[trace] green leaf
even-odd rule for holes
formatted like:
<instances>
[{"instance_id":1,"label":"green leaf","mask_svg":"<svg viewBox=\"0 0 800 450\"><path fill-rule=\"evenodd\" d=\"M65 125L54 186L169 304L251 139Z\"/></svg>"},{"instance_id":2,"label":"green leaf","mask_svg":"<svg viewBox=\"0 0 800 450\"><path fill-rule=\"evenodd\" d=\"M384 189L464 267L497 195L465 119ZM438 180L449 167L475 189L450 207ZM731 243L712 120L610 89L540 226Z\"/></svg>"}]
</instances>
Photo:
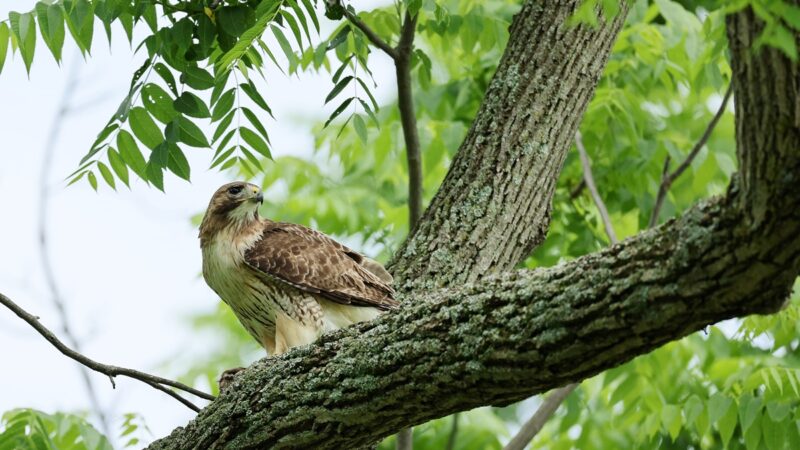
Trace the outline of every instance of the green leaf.
<instances>
[{"instance_id":1,"label":"green leaf","mask_svg":"<svg viewBox=\"0 0 800 450\"><path fill-rule=\"evenodd\" d=\"M253 131L248 128L243 126L239 128L240 135L248 145L255 150L267 158L272 159L271 153L267 144L262 138Z\"/></svg>"},{"instance_id":2,"label":"green leaf","mask_svg":"<svg viewBox=\"0 0 800 450\"><path fill-rule=\"evenodd\" d=\"M792 408L789 404L785 403L770 402L766 404L768 416L775 422L782 422L789 414L792 410Z\"/></svg>"},{"instance_id":3,"label":"green leaf","mask_svg":"<svg viewBox=\"0 0 800 450\"><path fill-rule=\"evenodd\" d=\"M761 427L763 435L763 441L768 450L781 450L786 448L788 427L792 425L788 423L782 423L782 420L775 420L768 415L763 415L761 422Z\"/></svg>"},{"instance_id":4,"label":"green leaf","mask_svg":"<svg viewBox=\"0 0 800 450\"><path fill-rule=\"evenodd\" d=\"M353 76L347 76L337 83L327 96L324 103L326 104L336 97L354 78Z\"/></svg>"},{"instance_id":5,"label":"green leaf","mask_svg":"<svg viewBox=\"0 0 800 450\"><path fill-rule=\"evenodd\" d=\"M271 109L255 87L251 82L239 84L241 88L247 96L263 110L272 116L272 112Z\"/></svg>"},{"instance_id":6,"label":"green leaf","mask_svg":"<svg viewBox=\"0 0 800 450\"><path fill-rule=\"evenodd\" d=\"M62 5L67 26L72 36L82 53L86 54L90 52L93 35L94 17L93 8L93 4L85 0L64 0Z\"/></svg>"},{"instance_id":7,"label":"green leaf","mask_svg":"<svg viewBox=\"0 0 800 450\"><path fill-rule=\"evenodd\" d=\"M220 8L216 13L216 17L217 23L221 30L230 36L237 38L255 23L255 14L252 8L245 6L231 6Z\"/></svg>"},{"instance_id":8,"label":"green leaf","mask_svg":"<svg viewBox=\"0 0 800 450\"><path fill-rule=\"evenodd\" d=\"M360 115L355 115L353 119L353 124L356 131L359 137L364 144L367 144L367 132L366 125L364 121Z\"/></svg>"},{"instance_id":9,"label":"green leaf","mask_svg":"<svg viewBox=\"0 0 800 450\"><path fill-rule=\"evenodd\" d=\"M285 11L282 11L281 16L288 25L292 32L298 45L298 48L301 49L303 48L303 44L300 29L294 17L289 13Z\"/></svg>"},{"instance_id":10,"label":"green leaf","mask_svg":"<svg viewBox=\"0 0 800 450\"><path fill-rule=\"evenodd\" d=\"M235 111L231 111L218 125L216 129L212 138L212 142L216 142L223 133L227 130L230 125L235 114Z\"/></svg>"},{"instance_id":11,"label":"green leaf","mask_svg":"<svg viewBox=\"0 0 800 450\"><path fill-rule=\"evenodd\" d=\"M160 130L148 113L143 107L133 107L130 112L129 119L130 127L137 139L150 149L154 149L158 145L164 140L163 136Z\"/></svg>"},{"instance_id":12,"label":"green leaf","mask_svg":"<svg viewBox=\"0 0 800 450\"><path fill-rule=\"evenodd\" d=\"M671 438L674 442L680 432L682 424L682 418L680 409L675 405L668 404L663 406L661 413L662 423L664 427L668 432Z\"/></svg>"},{"instance_id":13,"label":"green leaf","mask_svg":"<svg viewBox=\"0 0 800 450\"><path fill-rule=\"evenodd\" d=\"M153 70L158 73L165 82L173 95L177 97L179 94L176 83L175 79L170 69L164 64L159 62L153 66Z\"/></svg>"},{"instance_id":14,"label":"green leaf","mask_svg":"<svg viewBox=\"0 0 800 450\"><path fill-rule=\"evenodd\" d=\"M248 108L244 107L241 109L244 114L250 122L257 130L268 144L270 141L269 136L265 128L253 111Z\"/></svg>"},{"instance_id":15,"label":"green leaf","mask_svg":"<svg viewBox=\"0 0 800 450\"><path fill-rule=\"evenodd\" d=\"M716 393L711 396L708 403L709 417L711 422L715 423L728 411L730 407L733 402L731 399L720 393Z\"/></svg>"},{"instance_id":16,"label":"green leaf","mask_svg":"<svg viewBox=\"0 0 800 450\"><path fill-rule=\"evenodd\" d=\"M312 41L308 27L308 24L303 11L295 0L287 0L287 2L290 6L294 12L297 19L300 23L303 29L310 45ZM309 14L314 18L313 12ZM317 30L318 32L318 25Z\"/></svg>"},{"instance_id":17,"label":"green leaf","mask_svg":"<svg viewBox=\"0 0 800 450\"><path fill-rule=\"evenodd\" d=\"M351 31L350 24L346 24L329 42L326 50L330 50L334 49L344 42L346 41L347 37Z\"/></svg>"},{"instance_id":18,"label":"green leaf","mask_svg":"<svg viewBox=\"0 0 800 450\"><path fill-rule=\"evenodd\" d=\"M756 418L761 414L762 402L760 398L755 398L749 395L745 395L741 398L739 407L740 423L743 433L746 433Z\"/></svg>"},{"instance_id":19,"label":"green leaf","mask_svg":"<svg viewBox=\"0 0 800 450\"><path fill-rule=\"evenodd\" d=\"M198 22L197 31L198 46L200 50L200 57L202 58L208 55L209 52L212 47L217 34L215 25L207 15L202 14L197 17Z\"/></svg>"},{"instance_id":20,"label":"green leaf","mask_svg":"<svg viewBox=\"0 0 800 450\"><path fill-rule=\"evenodd\" d=\"M112 189L116 190L116 186L114 177L109 168L103 162L97 161L97 165L101 175L105 181Z\"/></svg>"},{"instance_id":21,"label":"green leaf","mask_svg":"<svg viewBox=\"0 0 800 450\"><path fill-rule=\"evenodd\" d=\"M13 11L9 13L9 20L12 32L16 38L19 50L28 74L30 74L30 70L35 52L36 36L36 24L32 13L27 13L21 14Z\"/></svg>"},{"instance_id":22,"label":"green leaf","mask_svg":"<svg viewBox=\"0 0 800 450\"><path fill-rule=\"evenodd\" d=\"M177 145L171 144L169 147L169 158L167 164L168 169L181 178L188 181L190 180L190 166L184 154Z\"/></svg>"},{"instance_id":23,"label":"green leaf","mask_svg":"<svg viewBox=\"0 0 800 450\"><path fill-rule=\"evenodd\" d=\"M120 130L117 136L117 147L124 162L142 179L147 180L148 178L146 172L146 162L132 135L125 130Z\"/></svg>"},{"instance_id":24,"label":"green leaf","mask_svg":"<svg viewBox=\"0 0 800 450\"><path fill-rule=\"evenodd\" d=\"M146 179L150 181L157 188L163 192L164 191L163 174L163 169L157 165L151 163L147 163L146 170Z\"/></svg>"},{"instance_id":25,"label":"green leaf","mask_svg":"<svg viewBox=\"0 0 800 450\"><path fill-rule=\"evenodd\" d=\"M61 8L57 5L53 4L49 5L41 1L37 3L35 8L40 27L40 31L42 35L43 39L53 55L56 61L60 63L65 34L64 19Z\"/></svg>"},{"instance_id":26,"label":"green leaf","mask_svg":"<svg viewBox=\"0 0 800 450\"><path fill-rule=\"evenodd\" d=\"M125 185L129 187L129 173L128 168L120 154L113 148L109 148L107 153L108 157L109 163L114 172L117 176Z\"/></svg>"},{"instance_id":27,"label":"green leaf","mask_svg":"<svg viewBox=\"0 0 800 450\"><path fill-rule=\"evenodd\" d=\"M316 11L310 1L311 0L302 0L303 5L305 8L314 25L316 31L319 33L320 27L318 19L316 13ZM298 14L299 17L302 14ZM309 36L309 41L311 40Z\"/></svg>"},{"instance_id":28,"label":"green leaf","mask_svg":"<svg viewBox=\"0 0 800 450\"><path fill-rule=\"evenodd\" d=\"M190 120L181 116L177 116L171 123L167 125L167 134L177 133L178 139L179 141L191 146L204 148L209 147L209 144L201 129Z\"/></svg>"},{"instance_id":29,"label":"green leaf","mask_svg":"<svg viewBox=\"0 0 800 450\"><path fill-rule=\"evenodd\" d=\"M219 149L225 148L236 133L237 129L235 129L235 128L231 130L223 137L218 146Z\"/></svg>"},{"instance_id":30,"label":"green leaf","mask_svg":"<svg viewBox=\"0 0 800 450\"><path fill-rule=\"evenodd\" d=\"M181 76L181 81L187 84L194 89L201 90L205 90L214 87L215 83L214 77L206 70L195 67L189 67Z\"/></svg>"},{"instance_id":31,"label":"green leaf","mask_svg":"<svg viewBox=\"0 0 800 450\"><path fill-rule=\"evenodd\" d=\"M377 103L370 90L367 86L362 79L357 77L357 80L364 90L368 96L371 102L374 111L378 111L380 109Z\"/></svg>"},{"instance_id":32,"label":"green leaf","mask_svg":"<svg viewBox=\"0 0 800 450\"><path fill-rule=\"evenodd\" d=\"M271 28L273 32L273 34L276 38L283 52L290 64L290 69L298 64L298 60L288 40L285 36L282 30L274 24Z\"/></svg>"},{"instance_id":33,"label":"green leaf","mask_svg":"<svg viewBox=\"0 0 800 450\"><path fill-rule=\"evenodd\" d=\"M93 143L90 152L81 159L80 164L82 164L89 160L94 155L102 148L102 144L109 135L120 126L115 123L109 123L98 135L96 139Z\"/></svg>"},{"instance_id":34,"label":"green leaf","mask_svg":"<svg viewBox=\"0 0 800 450\"><path fill-rule=\"evenodd\" d=\"M174 102L174 108L178 111L195 118L207 118L212 116L202 99L190 92L184 91Z\"/></svg>"},{"instance_id":35,"label":"green leaf","mask_svg":"<svg viewBox=\"0 0 800 450\"><path fill-rule=\"evenodd\" d=\"M236 92L236 88L231 88L222 95L214 106L213 111L211 115L212 122L219 120L226 116L231 110L233 106L235 99Z\"/></svg>"},{"instance_id":36,"label":"green leaf","mask_svg":"<svg viewBox=\"0 0 800 450\"><path fill-rule=\"evenodd\" d=\"M325 123L323 127L326 127L337 117L345 110L355 97L350 97L342 102L330 116Z\"/></svg>"},{"instance_id":37,"label":"green leaf","mask_svg":"<svg viewBox=\"0 0 800 450\"><path fill-rule=\"evenodd\" d=\"M209 168L212 169L226 161L236 149L235 145L229 149L221 154L212 161L212 163Z\"/></svg>"},{"instance_id":38,"label":"green leaf","mask_svg":"<svg viewBox=\"0 0 800 450\"><path fill-rule=\"evenodd\" d=\"M96 177L93 172L89 171L87 174L88 181L92 188L96 191L98 190L98 183Z\"/></svg>"},{"instance_id":39,"label":"green leaf","mask_svg":"<svg viewBox=\"0 0 800 450\"><path fill-rule=\"evenodd\" d=\"M748 450L758 450L758 449L762 434L762 423L766 420L762 420L763 416L760 414L756 416L756 417L753 423L747 431L743 433L744 435L745 445ZM727 441L723 441L726 443L726 449L727 447Z\"/></svg>"},{"instance_id":40,"label":"green leaf","mask_svg":"<svg viewBox=\"0 0 800 450\"><path fill-rule=\"evenodd\" d=\"M10 31L7 24L3 22L4 23L0 23L0 73L2 73L7 54L9 41L10 37Z\"/></svg>"},{"instance_id":41,"label":"green leaf","mask_svg":"<svg viewBox=\"0 0 800 450\"><path fill-rule=\"evenodd\" d=\"M173 105L173 101L169 94L160 87L152 83L147 83L142 89L142 101L145 108L149 113L159 121L165 124L170 122L178 114Z\"/></svg>"},{"instance_id":42,"label":"green leaf","mask_svg":"<svg viewBox=\"0 0 800 450\"><path fill-rule=\"evenodd\" d=\"M723 447L728 449L728 443L729 443L737 424L737 410L736 405L732 402L730 402L729 406L725 412L717 422L717 426L720 433L720 436L723 442Z\"/></svg>"}]
</instances>

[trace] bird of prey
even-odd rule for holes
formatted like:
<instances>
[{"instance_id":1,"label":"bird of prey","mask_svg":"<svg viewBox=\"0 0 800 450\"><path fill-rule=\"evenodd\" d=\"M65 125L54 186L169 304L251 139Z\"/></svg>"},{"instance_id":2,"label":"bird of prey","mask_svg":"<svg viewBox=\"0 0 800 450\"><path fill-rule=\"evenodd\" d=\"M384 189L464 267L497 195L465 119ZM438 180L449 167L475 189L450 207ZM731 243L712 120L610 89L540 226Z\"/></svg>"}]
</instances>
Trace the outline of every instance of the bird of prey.
<instances>
[{"instance_id":1,"label":"bird of prey","mask_svg":"<svg viewBox=\"0 0 800 450\"><path fill-rule=\"evenodd\" d=\"M207 283L233 311L246 330L272 355L280 354L293 347L311 343L324 332L345 327L354 323L373 319L382 312L396 307L391 275L377 262L344 246L321 232L296 224L277 222L259 216L258 209L264 197L258 186L243 182L234 182L222 186L213 194L200 227L200 237L203 261L203 276Z\"/></svg>"}]
</instances>

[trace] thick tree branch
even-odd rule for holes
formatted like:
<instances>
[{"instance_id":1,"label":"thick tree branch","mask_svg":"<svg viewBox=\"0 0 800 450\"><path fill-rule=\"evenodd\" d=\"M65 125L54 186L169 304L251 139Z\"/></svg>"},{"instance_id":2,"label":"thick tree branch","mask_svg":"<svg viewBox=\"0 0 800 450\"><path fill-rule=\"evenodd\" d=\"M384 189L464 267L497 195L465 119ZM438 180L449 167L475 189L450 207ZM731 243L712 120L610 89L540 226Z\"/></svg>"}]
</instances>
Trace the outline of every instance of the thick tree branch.
<instances>
[{"instance_id":1,"label":"thick tree branch","mask_svg":"<svg viewBox=\"0 0 800 450\"><path fill-rule=\"evenodd\" d=\"M702 148L707 142L720 119L724 114L729 100L733 92L733 84L731 83L728 87L721 105L716 113L706 128L703 134L687 156L674 172L669 173L670 155L666 157L661 181L654 206L649 223L649 227L653 227L657 225L661 209L667 193L674 182L691 164Z\"/></svg>"},{"instance_id":2,"label":"thick tree branch","mask_svg":"<svg viewBox=\"0 0 800 450\"><path fill-rule=\"evenodd\" d=\"M141 381L172 396L185 405L196 411L200 411L198 407L167 388L170 387L187 392L207 400L214 400L215 397L179 382L131 369L100 363L89 358L71 349L58 339L52 332L39 322L38 318L26 311L0 292L0 304L5 306L30 325L59 351L63 354L90 369L108 376L113 384L115 376L124 376Z\"/></svg>"},{"instance_id":3,"label":"thick tree branch","mask_svg":"<svg viewBox=\"0 0 800 450\"><path fill-rule=\"evenodd\" d=\"M774 312L784 303L800 267L800 208L783 210L777 220L755 231L744 225L734 198L706 202L688 212L683 218L599 252L554 268L511 272L469 286L415 293L416 298L405 297L407 307L373 321L323 336L317 343L256 364L236 377L234 384L191 423L152 445L152 449L219 448L302 448L331 449L360 447L411 425L483 405L505 405L596 374L719 321L748 314Z\"/></svg>"}]
</instances>

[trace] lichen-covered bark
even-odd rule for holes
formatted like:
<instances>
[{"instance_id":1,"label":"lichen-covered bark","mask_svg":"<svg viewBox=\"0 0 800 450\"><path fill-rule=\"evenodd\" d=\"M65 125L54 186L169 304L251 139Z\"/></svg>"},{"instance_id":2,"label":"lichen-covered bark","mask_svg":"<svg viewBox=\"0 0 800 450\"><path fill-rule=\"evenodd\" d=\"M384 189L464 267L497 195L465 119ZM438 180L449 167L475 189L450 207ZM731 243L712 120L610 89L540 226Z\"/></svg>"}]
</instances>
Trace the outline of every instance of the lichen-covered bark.
<instances>
[{"instance_id":1,"label":"lichen-covered bark","mask_svg":"<svg viewBox=\"0 0 800 450\"><path fill-rule=\"evenodd\" d=\"M409 426L480 405L503 405L598 373L717 321L746 314L776 311L785 300L800 263L800 208L784 211L779 222L755 231L746 225L730 199L718 199L694 208L681 219L606 250L551 269L508 272L473 285L418 294L423 301L378 320L323 337L318 344L297 349L275 360L264 360L237 378L231 390L205 409L187 427L154 444L152 448L303 448L326 449L356 448Z\"/></svg>"},{"instance_id":2,"label":"lichen-covered bark","mask_svg":"<svg viewBox=\"0 0 800 450\"><path fill-rule=\"evenodd\" d=\"M470 274L482 267L501 267L509 249L493 254L469 238L471 230L459 227L462 220L483 228L484 239L493 234L491 220L508 229L516 229L502 215L523 216L522 222L536 228L540 223L525 219L537 201L518 204L516 196L495 198L507 185L491 188L477 219L468 219L477 201L467 192L441 194L438 202L450 215L429 211L422 220L438 222L438 229L419 227L420 236L434 236L442 226L466 236L439 235L438 239L458 239L472 251L423 239L424 245L405 249L396 266L406 277L417 273L437 283L448 273L457 281L477 279L474 283L445 283L449 288L414 289L404 294L405 307L377 320L324 336L318 343L258 363L238 376L232 389L203 410L196 419L150 447L156 449L259 448L358 448L413 424L482 405L503 405L595 374L719 320L755 313L774 312L783 304L800 269L800 86L797 65L772 48L752 54L750 46L761 27L750 10L744 10L728 21L736 91L738 153L742 175L735 177L726 196L701 203L679 218L608 249L551 269L509 272L485 278L459 275L454 262L446 261L432 270L412 261L414 252L442 251L460 259L470 254L482 262L465 265ZM512 171L502 147L461 148L498 166L496 176L511 184L527 181L532 166L541 167L542 187L553 183L562 160L542 154L550 168L534 157ZM466 185L450 179L444 188L461 190L477 178L491 174L491 168L467 160L461 163ZM528 245L536 230L503 235L515 242L491 242L505 248ZM508 135L496 127L484 139ZM504 213L498 215L489 207L494 201ZM493 148L505 157L476 150ZM522 14L534 14L531 1ZM517 19L512 34L521 33ZM559 109L563 121L571 114ZM426 264L438 264L432 255ZM558 120L549 123L560 130Z\"/></svg>"},{"instance_id":3,"label":"lichen-covered bark","mask_svg":"<svg viewBox=\"0 0 800 450\"><path fill-rule=\"evenodd\" d=\"M553 193L566 155L587 105L591 99L627 10L627 2L621 5L622 11L613 21L594 28L586 26L570 27L566 23L581 0L556 1L526 1L513 22L507 47L477 115L448 172L443 184L411 236L397 253L391 268L400 290L426 289L473 281L488 273L503 271L513 267L529 254L532 248L543 240L549 224Z\"/></svg>"}]
</instances>

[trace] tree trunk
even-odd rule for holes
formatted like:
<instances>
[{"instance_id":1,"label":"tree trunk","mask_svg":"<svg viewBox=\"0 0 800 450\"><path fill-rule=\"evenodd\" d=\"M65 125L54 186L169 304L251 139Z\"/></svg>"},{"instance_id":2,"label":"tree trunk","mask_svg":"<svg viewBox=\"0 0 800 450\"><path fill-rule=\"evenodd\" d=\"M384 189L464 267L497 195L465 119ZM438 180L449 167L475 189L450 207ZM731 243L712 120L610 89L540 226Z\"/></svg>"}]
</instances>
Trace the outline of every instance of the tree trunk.
<instances>
[{"instance_id":1,"label":"tree trunk","mask_svg":"<svg viewBox=\"0 0 800 450\"><path fill-rule=\"evenodd\" d=\"M750 48L762 26L748 8L728 19L734 73L738 150L741 168L725 197L702 202L677 219L602 251L554 268L506 272L483 278L481 272L502 270L515 263L545 234L553 188L566 151L622 18L597 29L565 29L563 22L577 2L561 2L546 9L529 0L515 20L508 49L477 118L442 187L412 238L398 255L394 269L405 285L404 308L381 318L324 336L316 343L255 364L236 378L235 386L202 411L195 420L153 444L150 448L358 448L413 424L483 405L503 405L598 373L718 321L747 314L775 312L783 304L800 269L800 81L798 66L778 51L767 47L754 54Z\"/></svg>"},{"instance_id":2,"label":"tree trunk","mask_svg":"<svg viewBox=\"0 0 800 450\"><path fill-rule=\"evenodd\" d=\"M512 268L528 255L544 238L549 224L553 193L568 150L607 61L612 46L625 18L627 3L623 1L620 14L610 23L604 23L596 28L586 26L570 27L565 24L580 0L548 2L527 1L511 25L509 42L475 119L451 166L443 183L413 234L399 250L391 267L400 290L427 289L475 281L487 273L500 272Z\"/></svg>"}]
</instances>

